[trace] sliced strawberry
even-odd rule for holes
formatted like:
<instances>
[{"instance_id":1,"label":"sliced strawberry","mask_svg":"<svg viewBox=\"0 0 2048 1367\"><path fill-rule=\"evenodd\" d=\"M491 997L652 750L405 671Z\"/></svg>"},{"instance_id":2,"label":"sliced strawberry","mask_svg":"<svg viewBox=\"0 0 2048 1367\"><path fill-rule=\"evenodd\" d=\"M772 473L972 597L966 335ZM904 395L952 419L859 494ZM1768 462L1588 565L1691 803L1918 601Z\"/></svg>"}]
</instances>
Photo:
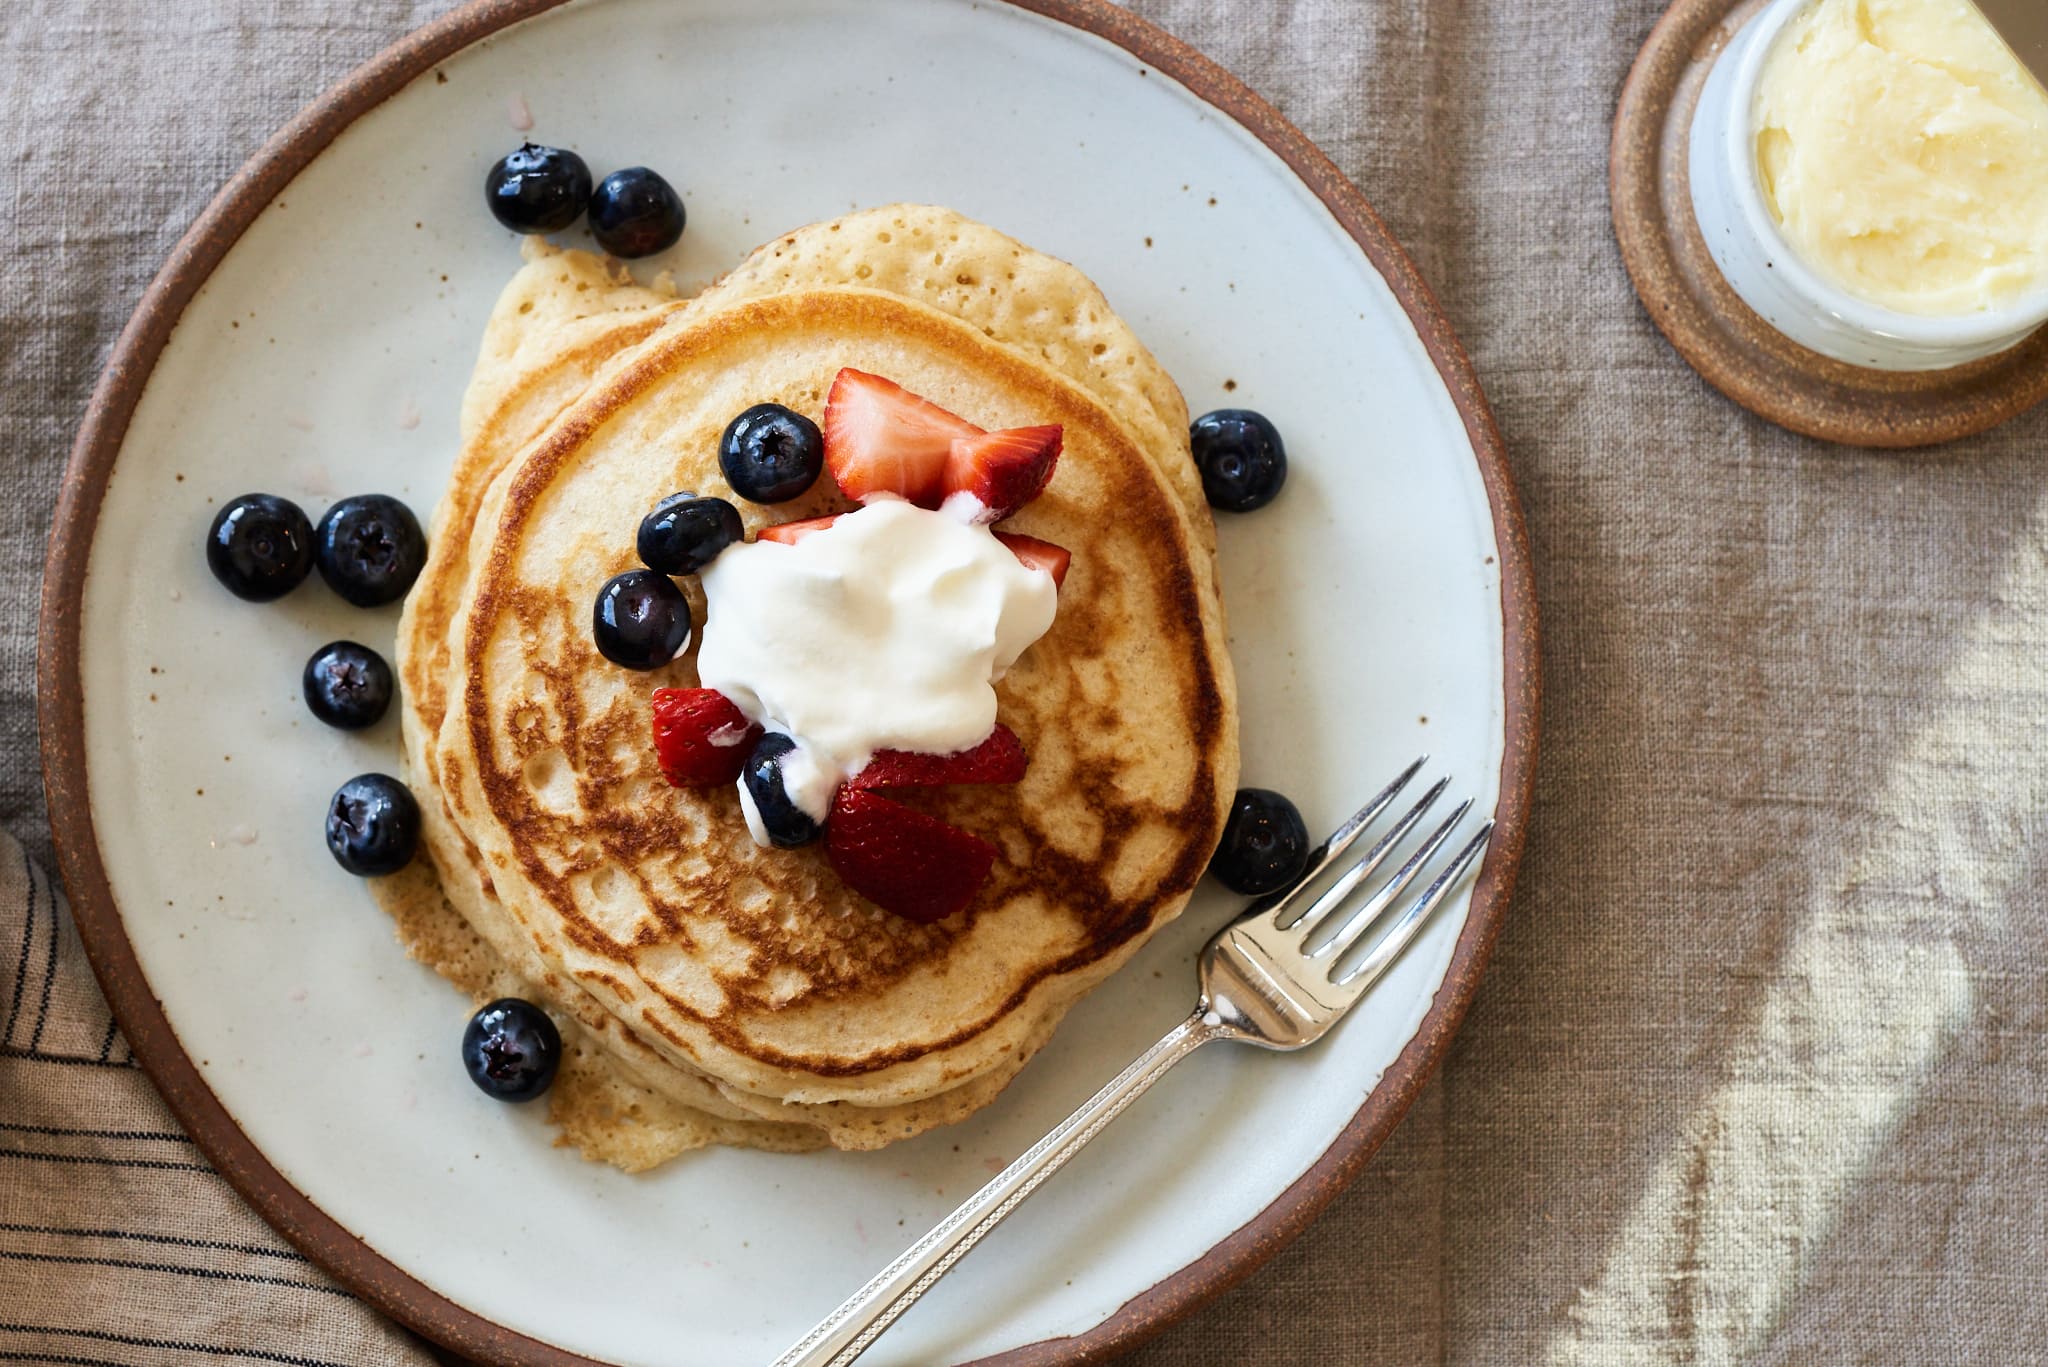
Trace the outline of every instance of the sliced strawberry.
<instances>
[{"instance_id":1,"label":"sliced strawberry","mask_svg":"<svg viewBox=\"0 0 2048 1367\"><path fill-rule=\"evenodd\" d=\"M840 369L828 394L822 425L825 463L846 496L864 502L876 494L895 494L926 508L937 508L945 494L944 473L951 444L956 438L981 436L980 428L883 378L850 368Z\"/></svg>"},{"instance_id":2,"label":"sliced strawberry","mask_svg":"<svg viewBox=\"0 0 2048 1367\"><path fill-rule=\"evenodd\" d=\"M835 514L778 524L764 528L756 534L756 541L767 541L792 545L811 533L831 526L842 514Z\"/></svg>"},{"instance_id":3,"label":"sliced strawberry","mask_svg":"<svg viewBox=\"0 0 2048 1367\"><path fill-rule=\"evenodd\" d=\"M846 782L856 789L929 787L959 784L1007 784L1021 781L1026 767L1026 755L1016 735L1000 723L986 740L968 750L942 755L892 750L879 750L865 767Z\"/></svg>"},{"instance_id":4,"label":"sliced strawberry","mask_svg":"<svg viewBox=\"0 0 2048 1367\"><path fill-rule=\"evenodd\" d=\"M991 523L1010 516L1039 495L1051 478L1062 450L1063 428L1057 424L1000 430L952 440L943 475L947 510L973 523Z\"/></svg>"},{"instance_id":5,"label":"sliced strawberry","mask_svg":"<svg viewBox=\"0 0 2048 1367\"><path fill-rule=\"evenodd\" d=\"M663 775L672 786L692 788L713 787L735 782L762 731L718 690L662 688L653 693L654 739Z\"/></svg>"},{"instance_id":6,"label":"sliced strawberry","mask_svg":"<svg viewBox=\"0 0 2048 1367\"><path fill-rule=\"evenodd\" d=\"M1020 534L996 531L992 534L1011 550L1018 560L1029 568L1043 570L1051 575L1056 587L1063 585L1072 557L1069 551L1055 544Z\"/></svg>"},{"instance_id":7,"label":"sliced strawberry","mask_svg":"<svg viewBox=\"0 0 2048 1367\"><path fill-rule=\"evenodd\" d=\"M921 925L940 921L966 907L986 881L998 852L990 842L872 792L846 787L837 794L826 830L826 856L845 884L884 909Z\"/></svg>"}]
</instances>

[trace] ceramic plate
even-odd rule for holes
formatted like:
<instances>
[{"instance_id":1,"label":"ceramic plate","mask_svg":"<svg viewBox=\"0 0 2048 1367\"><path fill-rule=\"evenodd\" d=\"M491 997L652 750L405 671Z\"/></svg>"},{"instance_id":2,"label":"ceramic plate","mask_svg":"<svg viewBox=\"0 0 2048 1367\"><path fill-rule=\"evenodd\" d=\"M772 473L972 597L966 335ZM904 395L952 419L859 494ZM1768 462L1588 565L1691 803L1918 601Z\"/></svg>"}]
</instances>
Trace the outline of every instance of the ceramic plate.
<instances>
[{"instance_id":1,"label":"ceramic plate","mask_svg":"<svg viewBox=\"0 0 2048 1367\"><path fill-rule=\"evenodd\" d=\"M1221 520L1222 564L1242 692L1246 781L1288 790L1320 832L1422 750L1503 823L1475 891L1441 914L1368 1002L1325 1045L1293 1057L1216 1047L1187 1062L984 1244L879 1346L874 1362L1069 1361L1129 1342L1239 1276L1312 1215L1384 1137L1447 1044L1497 927L1520 842L1534 732L1534 640L1524 545L1497 439L1461 352L1409 264L1353 189L1290 126L1214 66L1121 12L1084 0L1015 6L946 0L612 0L507 0L463 9L381 56L291 125L232 183L172 258L118 348L79 443L53 543L44 620L43 735L62 860L86 940L138 1054L213 1159L278 1227L378 1305L486 1361L739 1364L766 1361L1180 1017L1192 998L1194 950L1236 907L1214 887L1077 1011L998 1103L963 1124L874 1154L703 1152L636 1179L558 1149L539 1109L493 1105L466 1082L456 1056L466 1003L402 952L362 884L337 870L320 841L324 799L349 774L398 765L395 718L358 737L327 730L298 701L299 669L315 645L344 635L389 651L397 613L353 611L316 584L268 607L233 600L208 578L200 543L219 501L258 488L319 508L351 491L397 493L426 517L456 447L458 402L490 304L520 256L480 203L483 170L525 127L606 167L661 167L685 192L690 228L677 250L642 267L707 280L780 229L890 200L944 202L1082 266L1162 358L1197 410L1244 403L1275 417L1290 443L1292 481L1270 510Z\"/></svg>"}]
</instances>

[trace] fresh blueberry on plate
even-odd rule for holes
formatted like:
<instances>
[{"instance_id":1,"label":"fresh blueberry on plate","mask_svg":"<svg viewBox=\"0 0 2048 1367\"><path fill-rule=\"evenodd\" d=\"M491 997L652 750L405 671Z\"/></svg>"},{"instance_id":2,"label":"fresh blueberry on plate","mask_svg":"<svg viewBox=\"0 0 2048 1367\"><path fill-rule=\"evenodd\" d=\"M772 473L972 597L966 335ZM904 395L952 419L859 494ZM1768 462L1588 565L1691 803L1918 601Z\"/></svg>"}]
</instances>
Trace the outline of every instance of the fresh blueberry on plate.
<instances>
[{"instance_id":1,"label":"fresh blueberry on plate","mask_svg":"<svg viewBox=\"0 0 2048 1367\"><path fill-rule=\"evenodd\" d=\"M573 151L528 143L496 162L487 173L485 189L490 211L503 226L521 234L549 233L568 228L583 211L592 191L592 176L585 162Z\"/></svg>"},{"instance_id":2,"label":"fresh blueberry on plate","mask_svg":"<svg viewBox=\"0 0 2048 1367\"><path fill-rule=\"evenodd\" d=\"M373 726L386 712L393 693L393 674L387 662L375 651L352 641L335 641L321 647L309 659L302 674L302 690L307 705L317 719L333 727L352 730Z\"/></svg>"},{"instance_id":3,"label":"fresh blueberry on plate","mask_svg":"<svg viewBox=\"0 0 2048 1367\"><path fill-rule=\"evenodd\" d=\"M563 1052L560 1034L552 1019L535 1004L516 998L502 998L485 1005L472 1016L463 1035L461 1050L464 1067L479 1089L495 1099L510 1102L530 1101L545 1092L554 1078Z\"/></svg>"},{"instance_id":4,"label":"fresh blueberry on plate","mask_svg":"<svg viewBox=\"0 0 2048 1367\"><path fill-rule=\"evenodd\" d=\"M728 546L742 539L745 531L738 510L725 499L698 496L685 492L666 497L641 523L636 541L640 559L650 568L666 575L693 575L709 565Z\"/></svg>"},{"instance_id":5,"label":"fresh blueberry on plate","mask_svg":"<svg viewBox=\"0 0 2048 1367\"><path fill-rule=\"evenodd\" d=\"M763 829L773 845L786 848L798 847L815 840L821 832L821 825L793 801L788 794L784 770L787 758L796 748L796 742L786 734L769 732L757 743L742 772L742 781Z\"/></svg>"},{"instance_id":6,"label":"fresh blueberry on plate","mask_svg":"<svg viewBox=\"0 0 2048 1367\"><path fill-rule=\"evenodd\" d=\"M690 642L693 624L687 598L668 576L653 570L633 570L613 577L600 590L593 607L593 636L598 649L609 661L630 669L649 670L665 666L685 650Z\"/></svg>"},{"instance_id":7,"label":"fresh blueberry on plate","mask_svg":"<svg viewBox=\"0 0 2048 1367\"><path fill-rule=\"evenodd\" d=\"M1269 504L1283 487L1288 469L1283 441L1272 423L1260 413L1245 409L1224 409L1201 415L1190 427L1191 450L1199 468L1206 498L1213 507L1232 512L1248 512Z\"/></svg>"},{"instance_id":8,"label":"fresh blueberry on plate","mask_svg":"<svg viewBox=\"0 0 2048 1367\"><path fill-rule=\"evenodd\" d=\"M1310 846L1305 823L1293 802L1275 791L1257 788L1242 788L1233 799L1219 846L1211 860L1209 871L1231 891L1255 897L1281 889L1298 879L1306 865Z\"/></svg>"},{"instance_id":9,"label":"fresh blueberry on plate","mask_svg":"<svg viewBox=\"0 0 2048 1367\"><path fill-rule=\"evenodd\" d=\"M408 788L397 779L380 773L367 773L348 780L331 797L326 819L326 838L330 851L343 869L358 876L378 876L397 872L410 862L416 850L420 826L419 808Z\"/></svg>"},{"instance_id":10,"label":"fresh blueberry on plate","mask_svg":"<svg viewBox=\"0 0 2048 1367\"><path fill-rule=\"evenodd\" d=\"M314 531L305 513L293 502L273 495L254 493L231 499L216 516L209 532L206 546L208 567L221 584L237 597L252 601L271 601L289 592L306 578L313 564Z\"/></svg>"},{"instance_id":11,"label":"fresh blueberry on plate","mask_svg":"<svg viewBox=\"0 0 2048 1367\"><path fill-rule=\"evenodd\" d=\"M823 442L818 426L808 418L780 404L762 403L749 408L730 421L721 439L719 454L722 473L735 492L753 502L767 504L786 502L809 490L823 468Z\"/></svg>"},{"instance_id":12,"label":"fresh blueberry on plate","mask_svg":"<svg viewBox=\"0 0 2048 1367\"><path fill-rule=\"evenodd\" d=\"M632 167L610 173L588 196L589 227L599 246L616 257L630 259L652 255L675 245L684 231L686 215L681 197L663 177L646 167Z\"/></svg>"},{"instance_id":13,"label":"fresh blueberry on plate","mask_svg":"<svg viewBox=\"0 0 2048 1367\"><path fill-rule=\"evenodd\" d=\"M320 575L336 593L355 606L374 607L402 599L424 567L427 551L425 536L409 507L388 495L372 494L347 498L330 507L316 529L315 552Z\"/></svg>"}]
</instances>

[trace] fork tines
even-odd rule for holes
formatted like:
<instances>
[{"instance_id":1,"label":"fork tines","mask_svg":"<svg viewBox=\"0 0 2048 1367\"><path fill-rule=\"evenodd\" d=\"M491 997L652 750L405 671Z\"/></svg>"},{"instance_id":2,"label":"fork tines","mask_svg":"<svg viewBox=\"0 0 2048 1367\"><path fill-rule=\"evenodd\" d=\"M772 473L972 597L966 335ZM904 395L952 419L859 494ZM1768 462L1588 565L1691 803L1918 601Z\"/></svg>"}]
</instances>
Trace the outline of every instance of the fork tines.
<instances>
[{"instance_id":1,"label":"fork tines","mask_svg":"<svg viewBox=\"0 0 2048 1367\"><path fill-rule=\"evenodd\" d=\"M1353 964L1346 957L1418 877L1447 842L1474 804L1469 798L1461 803L1386 880L1346 916L1336 914L1389 858L1451 784L1448 776L1437 780L1359 859L1341 874L1302 912L1292 907L1392 805L1427 762L1427 755L1419 758L1348 820L1311 856L1304 877L1269 905L1274 927L1280 930L1300 930L1302 951L1309 961L1328 962L1327 981L1364 990L1403 950L1487 844L1495 824L1486 820L1362 959Z\"/></svg>"}]
</instances>

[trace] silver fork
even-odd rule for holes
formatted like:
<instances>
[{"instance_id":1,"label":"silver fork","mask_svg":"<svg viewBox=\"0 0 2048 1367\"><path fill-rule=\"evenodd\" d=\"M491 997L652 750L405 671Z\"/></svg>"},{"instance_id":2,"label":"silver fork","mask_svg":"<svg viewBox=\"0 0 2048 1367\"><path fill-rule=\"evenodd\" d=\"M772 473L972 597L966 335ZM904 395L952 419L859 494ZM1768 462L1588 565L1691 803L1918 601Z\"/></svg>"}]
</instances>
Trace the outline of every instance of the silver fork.
<instances>
[{"instance_id":1,"label":"silver fork","mask_svg":"<svg viewBox=\"0 0 2048 1367\"><path fill-rule=\"evenodd\" d=\"M1473 805L1463 801L1369 898L1342 919L1334 915L1383 864L1444 792L1450 779L1439 780L1303 912L1293 906L1390 807L1427 760L1415 762L1347 821L1310 857L1308 870L1292 887L1256 902L1208 943L1201 958L1199 999L1192 1014L845 1302L776 1361L773 1367L841 1367L852 1362L1006 1216L1181 1059L1212 1040L1230 1040L1278 1051L1298 1050L1320 1039L1360 999L1402 952L1485 846L1494 826L1487 820L1442 868L1420 896L1407 903L1382 937L1355 963L1349 954L1423 872Z\"/></svg>"}]
</instances>

